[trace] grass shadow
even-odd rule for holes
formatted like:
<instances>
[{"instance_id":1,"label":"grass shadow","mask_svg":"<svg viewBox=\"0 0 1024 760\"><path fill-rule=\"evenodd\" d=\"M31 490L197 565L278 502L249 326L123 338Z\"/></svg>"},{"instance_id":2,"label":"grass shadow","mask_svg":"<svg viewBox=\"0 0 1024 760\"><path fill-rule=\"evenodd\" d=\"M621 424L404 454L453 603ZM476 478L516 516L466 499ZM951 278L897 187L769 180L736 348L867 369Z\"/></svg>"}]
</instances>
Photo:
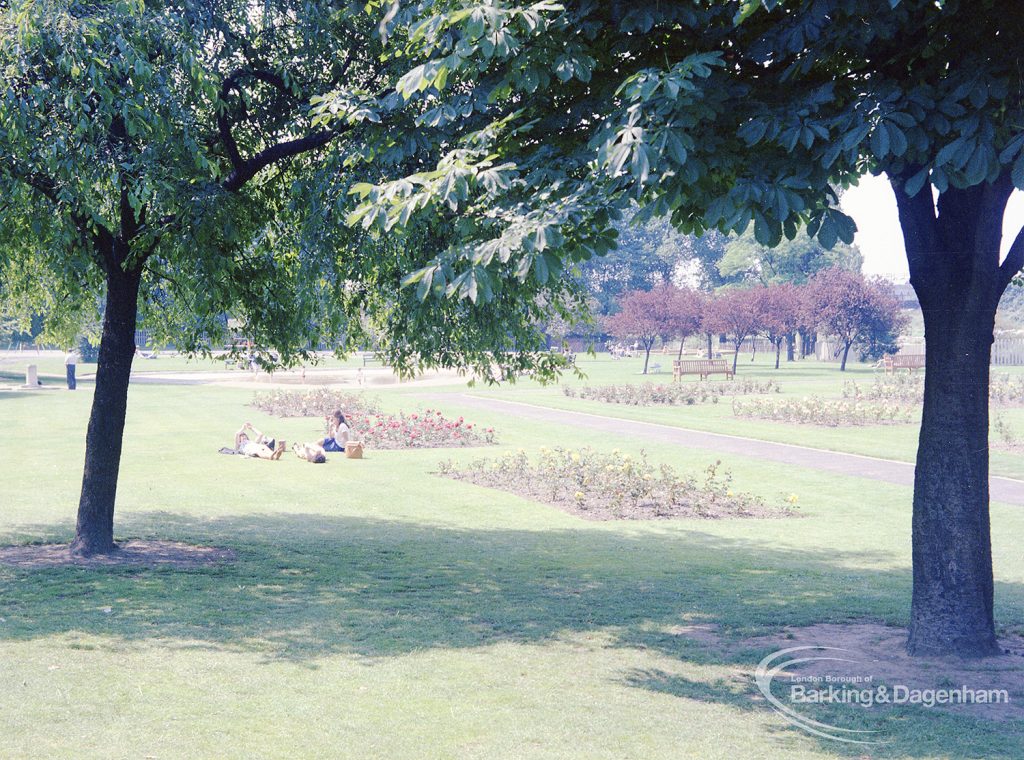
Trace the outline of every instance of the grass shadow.
<instances>
[{"instance_id":1,"label":"grass shadow","mask_svg":"<svg viewBox=\"0 0 1024 760\"><path fill-rule=\"evenodd\" d=\"M126 537L160 538L229 547L239 555L235 563L191 569L69 568L34 570L0 567L0 596L4 601L0 640L27 640L54 635L83 633L124 642L158 640L164 646L251 652L269 662L282 659L316 665L315 659L338 653L368 658L398 656L426 649L464 649L506 642L541 643L595 630L607 633L610 646L652 650L681 662L730 664L750 671L757 660L704 646L672 633L672 627L696 621L713 625L726 637L773 633L785 626L870 618L901 624L910 592L910 571L867 569L874 557L831 550L793 551L694 531L636 534L599 530L459 530L403 522L319 515L251 515L205 520L168 513L143 513L122 519L119 534ZM699 681L647 670L624 678L628 686L744 710L766 711L751 683ZM899 756L975 757L975 737L985 733L989 757L1001 757L1018 728L980 726L965 734L960 746L949 746L949 729L941 749L909 732L889 748ZM1019 618L1024 607L1024 587L1003 583L998 594ZM39 541L68 540L47 525L33 535ZM822 739L823 747L844 754L844 748ZM927 715L927 720L964 720Z\"/></svg>"}]
</instances>

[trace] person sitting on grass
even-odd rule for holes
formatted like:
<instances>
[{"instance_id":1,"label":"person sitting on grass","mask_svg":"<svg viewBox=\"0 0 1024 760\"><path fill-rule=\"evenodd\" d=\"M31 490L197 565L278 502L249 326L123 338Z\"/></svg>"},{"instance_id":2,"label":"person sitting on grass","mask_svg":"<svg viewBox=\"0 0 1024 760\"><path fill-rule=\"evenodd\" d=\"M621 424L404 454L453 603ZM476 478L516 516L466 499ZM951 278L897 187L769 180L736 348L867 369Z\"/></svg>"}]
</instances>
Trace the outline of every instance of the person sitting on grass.
<instances>
[{"instance_id":1,"label":"person sitting on grass","mask_svg":"<svg viewBox=\"0 0 1024 760\"><path fill-rule=\"evenodd\" d=\"M287 443L282 440L276 442L253 427L251 423L246 422L235 435L235 449L238 453L248 457L259 458L270 460L278 460L284 452Z\"/></svg>"},{"instance_id":2,"label":"person sitting on grass","mask_svg":"<svg viewBox=\"0 0 1024 760\"><path fill-rule=\"evenodd\" d=\"M293 445L293 452L300 458L312 463L324 463L327 461L325 449L317 443L297 443Z\"/></svg>"},{"instance_id":3,"label":"person sitting on grass","mask_svg":"<svg viewBox=\"0 0 1024 760\"><path fill-rule=\"evenodd\" d=\"M344 452L346 443L349 439L351 434L351 430L347 424L344 415L340 410L336 410L330 415L325 418L328 424L328 435L323 439L316 442L316 445L326 452Z\"/></svg>"}]
</instances>

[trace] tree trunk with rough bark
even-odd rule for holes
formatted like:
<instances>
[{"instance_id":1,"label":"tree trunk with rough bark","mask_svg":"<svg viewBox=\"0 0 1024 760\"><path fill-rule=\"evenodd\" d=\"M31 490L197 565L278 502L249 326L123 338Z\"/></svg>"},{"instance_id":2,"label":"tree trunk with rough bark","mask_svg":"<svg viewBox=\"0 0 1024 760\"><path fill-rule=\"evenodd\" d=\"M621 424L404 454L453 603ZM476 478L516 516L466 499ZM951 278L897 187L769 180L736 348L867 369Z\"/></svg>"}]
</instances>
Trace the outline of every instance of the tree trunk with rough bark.
<instances>
[{"instance_id":1,"label":"tree trunk with rough bark","mask_svg":"<svg viewBox=\"0 0 1024 760\"><path fill-rule=\"evenodd\" d=\"M786 357L787 362L793 362L795 359L795 353L794 349L795 337L793 332L786 335L786 342L787 346Z\"/></svg>"},{"instance_id":2,"label":"tree trunk with rough bark","mask_svg":"<svg viewBox=\"0 0 1024 760\"><path fill-rule=\"evenodd\" d=\"M71 545L72 554L82 556L109 553L117 549L113 536L113 518L126 413L129 378L135 350L134 340L137 316L140 275L113 268L107 277L107 293L93 402L87 431L85 464L76 525L76 536Z\"/></svg>"},{"instance_id":3,"label":"tree trunk with rough bark","mask_svg":"<svg viewBox=\"0 0 1024 760\"><path fill-rule=\"evenodd\" d=\"M914 655L988 656L1000 652L995 635L989 505L988 413L990 356L996 308L1003 291L1024 261L1024 237L1017 235L1004 264L1000 265L1000 243L1003 212L1013 186L1006 175L993 182L966 189L949 188L934 205L928 186L912 198L903 189L904 178L894 178L892 184L897 200L913 286L921 303L927 345L923 410L915 472L912 527L913 585L908 651Z\"/></svg>"},{"instance_id":4,"label":"tree trunk with rough bark","mask_svg":"<svg viewBox=\"0 0 1024 760\"><path fill-rule=\"evenodd\" d=\"M851 342L844 342L840 370L845 372L848 357L851 346Z\"/></svg>"},{"instance_id":5,"label":"tree trunk with rough bark","mask_svg":"<svg viewBox=\"0 0 1024 760\"><path fill-rule=\"evenodd\" d=\"M775 340L775 369L778 370L780 366L780 359L781 351L782 339Z\"/></svg>"},{"instance_id":6,"label":"tree trunk with rough bark","mask_svg":"<svg viewBox=\"0 0 1024 760\"><path fill-rule=\"evenodd\" d=\"M915 477L913 524L913 586L912 617L908 647L911 654L981 656L999 653L994 633L993 590L989 518L988 403L989 362L995 308L972 314L978 320L972 324L953 325L948 317L931 312L926 318L925 394Z\"/></svg>"}]
</instances>

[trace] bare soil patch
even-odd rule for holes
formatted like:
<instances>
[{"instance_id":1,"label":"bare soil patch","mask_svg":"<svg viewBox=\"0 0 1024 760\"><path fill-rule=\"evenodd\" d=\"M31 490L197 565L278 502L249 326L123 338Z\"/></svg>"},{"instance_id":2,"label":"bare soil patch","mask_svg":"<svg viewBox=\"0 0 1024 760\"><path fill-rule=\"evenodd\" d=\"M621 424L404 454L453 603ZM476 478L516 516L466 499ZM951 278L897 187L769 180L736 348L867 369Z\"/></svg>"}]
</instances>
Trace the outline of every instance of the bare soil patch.
<instances>
[{"instance_id":1,"label":"bare soil patch","mask_svg":"<svg viewBox=\"0 0 1024 760\"><path fill-rule=\"evenodd\" d=\"M68 544L37 544L14 546L0 546L0 565L34 569L74 566L92 567L111 566L192 568L235 561L236 556L234 551L224 548L192 545L178 542L153 540L130 540L119 543L119 550L111 554L85 558L72 556Z\"/></svg>"},{"instance_id":2,"label":"bare soil patch","mask_svg":"<svg viewBox=\"0 0 1024 760\"><path fill-rule=\"evenodd\" d=\"M776 684L803 683L814 689L846 686L851 689L887 687L890 694L896 685L914 690L1003 690L1009 700L985 704L967 703L937 704L929 708L993 721L1024 720L1024 635L1010 634L1000 637L1002 655L981 659L964 659L956 657L912 657L905 652L907 629L872 623L820 624L806 627L790 628L775 636L749 638L736 642L727 641L712 625L678 626L672 633L690 638L727 656L751 649L773 648L778 650L801 647L828 647L832 649L803 649L781 658L774 663L804 658L831 657L842 659L809 661L788 666L774 677ZM757 662L743 672L752 679Z\"/></svg>"}]
</instances>

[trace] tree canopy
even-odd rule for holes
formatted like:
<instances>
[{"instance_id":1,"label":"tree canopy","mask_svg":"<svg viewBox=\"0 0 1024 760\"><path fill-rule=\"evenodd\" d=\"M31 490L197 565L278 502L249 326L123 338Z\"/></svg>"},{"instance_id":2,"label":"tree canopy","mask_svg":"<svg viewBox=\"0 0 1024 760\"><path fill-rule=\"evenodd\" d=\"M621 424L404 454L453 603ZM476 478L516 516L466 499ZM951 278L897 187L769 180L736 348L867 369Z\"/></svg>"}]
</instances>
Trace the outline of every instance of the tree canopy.
<instances>
[{"instance_id":1,"label":"tree canopy","mask_svg":"<svg viewBox=\"0 0 1024 760\"><path fill-rule=\"evenodd\" d=\"M808 285L807 299L810 311L809 319L838 341L837 354L841 353L841 370L845 370L850 348L856 345L864 358L876 359L887 353L896 353L896 339L909 320L902 312L898 301L887 283L867 280L859 273L833 267L813 275Z\"/></svg>"},{"instance_id":2,"label":"tree canopy","mask_svg":"<svg viewBox=\"0 0 1024 760\"><path fill-rule=\"evenodd\" d=\"M785 283L802 284L816 272L836 266L840 266L851 271L861 271L862 256L855 246L838 243L830 249L824 248L817 240L809 237L802 228L792 240L784 239L773 247L759 243L750 230L739 236L728 238L724 255L716 265L722 277L765 285Z\"/></svg>"},{"instance_id":3,"label":"tree canopy","mask_svg":"<svg viewBox=\"0 0 1024 760\"><path fill-rule=\"evenodd\" d=\"M922 304L929 349L914 502L914 591L908 648L914 653L982 655L996 652L987 493L988 363L995 309L1004 289L1024 263L1024 233L1017 236L1003 262L1000 255L1001 219L1012 188L1024 188L1024 76L1017 51L1024 20L998 0L758 0L714 3L638 0L473 4L447 0L406 3L370 2L407 67L394 89L427 125L443 126L442 159L426 168L355 188L359 205L349 220L368 229L393 229L442 209L459 213L458 239L406 279L426 298L480 298L479 284L500 276L542 282L612 247L615 209L638 203L640 218L666 217L683 233L752 231L758 244L774 247L803 228L825 248L853 241L854 223L837 208L837 193L867 172L887 175L897 200L912 282Z\"/></svg>"},{"instance_id":4,"label":"tree canopy","mask_svg":"<svg viewBox=\"0 0 1024 760\"><path fill-rule=\"evenodd\" d=\"M96 391L90 420L75 550L84 553L113 550L112 521L135 328L140 315L159 339L185 350L205 352L224 346L226 315L232 315L261 362L293 363L319 342L344 351L372 340L401 373L436 365L476 368L487 378L497 363L512 374L528 367L549 378L559 359L544 351L543 317L581 312L580 288L566 279L476 282L488 303L466 299L425 306L415 293L400 288L402 275L420 267L458 235L454 216L414 221L389 234L354 229L344 223L349 192L356 183L379 179L384 171L412 171L439 156L430 134L416 135L414 116L397 95L381 98L404 64L386 55L377 20L358 3L280 0L266 3L120 0L89 4L16 0L0 5L0 272L0 301L16 310L44 312L49 336L67 343L82 324L103 313ZM371 129L387 119L390 132Z\"/></svg>"}]
</instances>

